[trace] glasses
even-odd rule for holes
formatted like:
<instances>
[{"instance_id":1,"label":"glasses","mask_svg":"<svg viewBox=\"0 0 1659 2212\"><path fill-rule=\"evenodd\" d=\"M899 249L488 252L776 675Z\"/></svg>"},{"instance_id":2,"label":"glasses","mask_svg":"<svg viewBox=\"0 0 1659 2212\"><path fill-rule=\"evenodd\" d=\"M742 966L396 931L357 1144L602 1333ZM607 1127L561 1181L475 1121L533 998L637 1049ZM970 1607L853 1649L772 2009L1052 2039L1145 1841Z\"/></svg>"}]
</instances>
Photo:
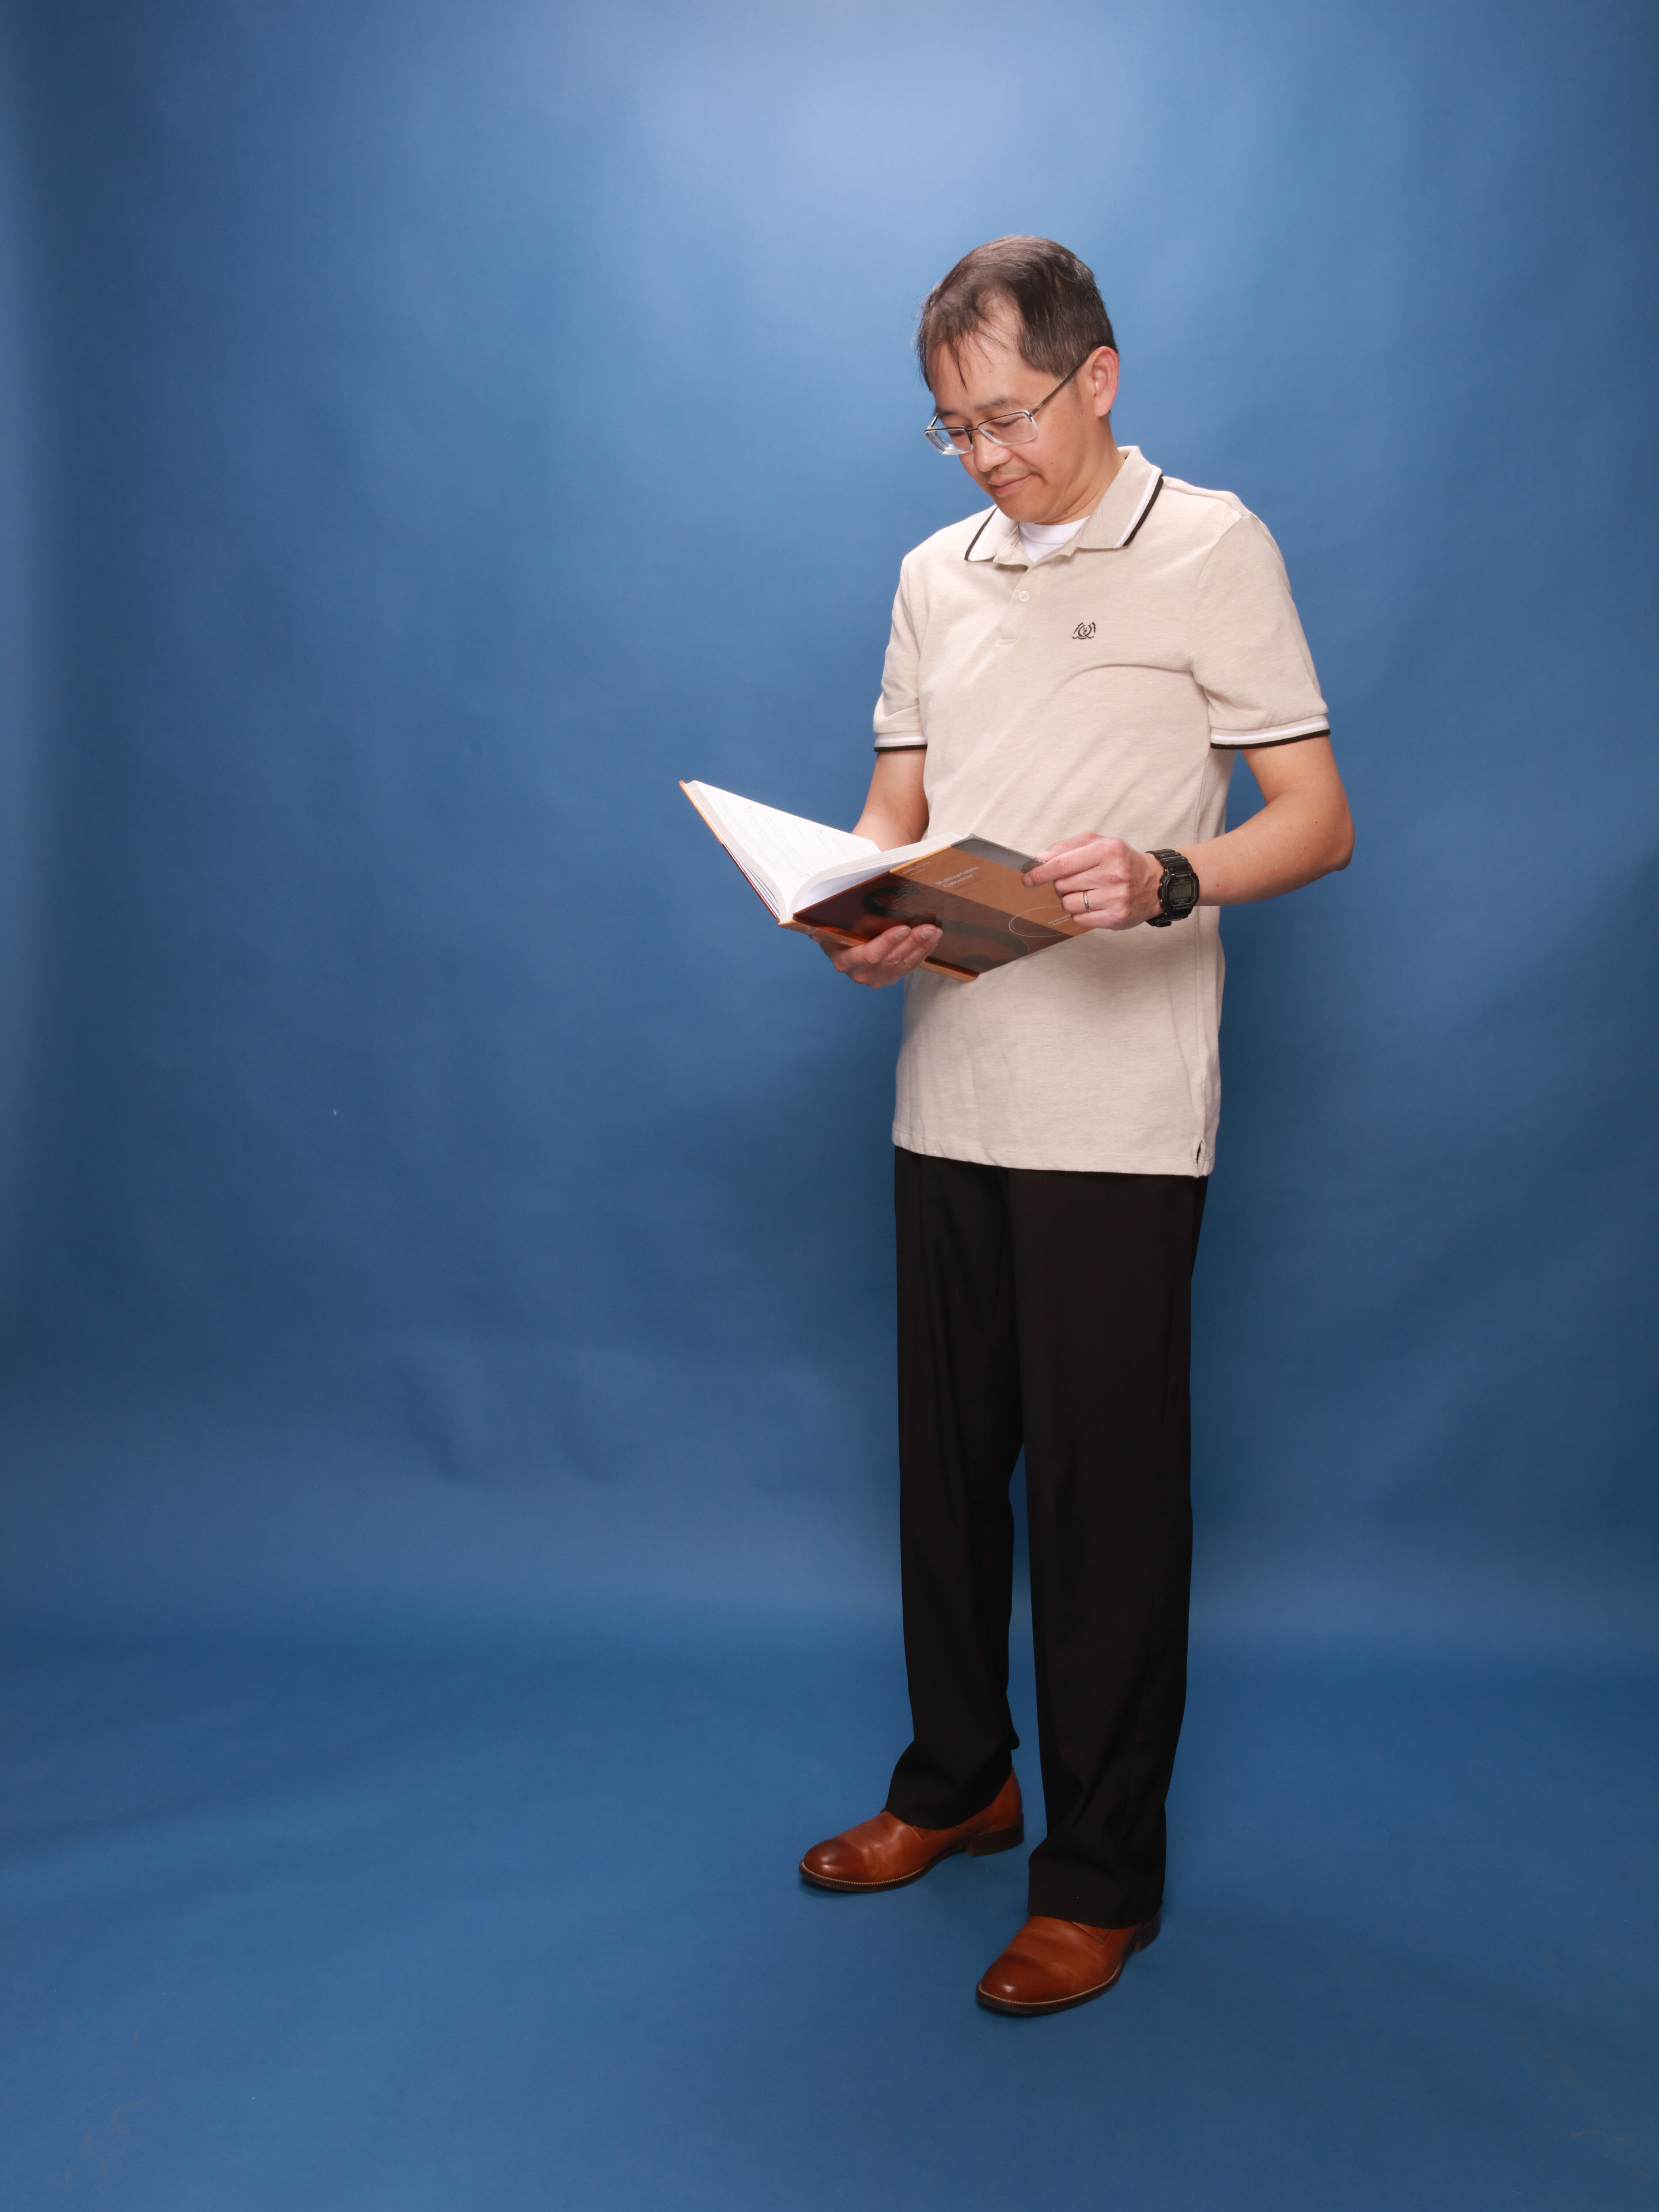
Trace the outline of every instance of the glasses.
<instances>
[{"instance_id":1,"label":"glasses","mask_svg":"<svg viewBox=\"0 0 1659 2212\"><path fill-rule=\"evenodd\" d=\"M922 433L929 443L940 454L963 456L971 453L975 434L997 446L1010 447L1031 442L1037 435L1036 415L1073 380L1089 356L1085 356L1035 408L1017 410L951 429L941 423L936 415Z\"/></svg>"}]
</instances>

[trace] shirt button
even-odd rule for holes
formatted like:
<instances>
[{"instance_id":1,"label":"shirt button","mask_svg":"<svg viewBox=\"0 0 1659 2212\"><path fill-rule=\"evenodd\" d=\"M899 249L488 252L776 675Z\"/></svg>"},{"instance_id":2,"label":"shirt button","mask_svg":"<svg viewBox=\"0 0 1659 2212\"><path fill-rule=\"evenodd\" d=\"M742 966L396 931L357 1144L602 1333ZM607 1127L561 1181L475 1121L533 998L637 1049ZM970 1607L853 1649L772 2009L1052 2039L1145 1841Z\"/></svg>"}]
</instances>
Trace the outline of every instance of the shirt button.
<instances>
[{"instance_id":1,"label":"shirt button","mask_svg":"<svg viewBox=\"0 0 1659 2212\"><path fill-rule=\"evenodd\" d=\"M1024 602L1030 599L1030 592L1025 589L1021 589L1018 595L1020 601Z\"/></svg>"}]
</instances>

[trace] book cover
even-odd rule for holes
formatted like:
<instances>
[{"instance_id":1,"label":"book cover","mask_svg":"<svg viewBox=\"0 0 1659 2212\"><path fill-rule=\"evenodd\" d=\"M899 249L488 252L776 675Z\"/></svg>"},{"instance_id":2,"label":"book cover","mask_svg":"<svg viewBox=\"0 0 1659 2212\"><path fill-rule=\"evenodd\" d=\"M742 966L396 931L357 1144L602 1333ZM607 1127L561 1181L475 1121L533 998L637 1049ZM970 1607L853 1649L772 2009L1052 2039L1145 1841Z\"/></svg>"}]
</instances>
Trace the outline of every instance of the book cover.
<instances>
[{"instance_id":1,"label":"book cover","mask_svg":"<svg viewBox=\"0 0 1659 2212\"><path fill-rule=\"evenodd\" d=\"M971 836L914 861L901 864L796 911L786 927L835 932L850 940L866 941L896 924L934 924L944 933L926 964L969 980L1081 933L1051 884L1030 888L1021 880L1032 859Z\"/></svg>"}]
</instances>

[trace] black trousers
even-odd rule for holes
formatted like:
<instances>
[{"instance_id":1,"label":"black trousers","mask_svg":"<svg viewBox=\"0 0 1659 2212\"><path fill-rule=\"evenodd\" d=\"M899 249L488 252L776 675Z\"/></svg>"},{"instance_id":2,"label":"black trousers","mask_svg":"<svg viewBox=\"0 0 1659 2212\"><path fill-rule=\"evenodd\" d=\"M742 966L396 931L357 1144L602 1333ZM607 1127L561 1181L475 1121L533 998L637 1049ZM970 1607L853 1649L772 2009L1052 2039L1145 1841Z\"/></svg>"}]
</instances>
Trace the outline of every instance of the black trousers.
<instances>
[{"instance_id":1,"label":"black trousers","mask_svg":"<svg viewBox=\"0 0 1659 2212\"><path fill-rule=\"evenodd\" d=\"M1006 1697L1013 1538L1009 1481L1024 1447L1039 1740L1048 1835L1030 1859L1030 1911L1112 1928L1149 1919L1163 1901L1165 1803L1184 1707L1191 1540L1189 1411L1190 1281L1207 1185L1197 1177L1006 1170L911 1153L896 1152L901 1530L904 1633L914 1738L895 1770L887 1809L918 1827L951 1826L985 1808L1007 1778L1016 1738Z\"/></svg>"}]
</instances>

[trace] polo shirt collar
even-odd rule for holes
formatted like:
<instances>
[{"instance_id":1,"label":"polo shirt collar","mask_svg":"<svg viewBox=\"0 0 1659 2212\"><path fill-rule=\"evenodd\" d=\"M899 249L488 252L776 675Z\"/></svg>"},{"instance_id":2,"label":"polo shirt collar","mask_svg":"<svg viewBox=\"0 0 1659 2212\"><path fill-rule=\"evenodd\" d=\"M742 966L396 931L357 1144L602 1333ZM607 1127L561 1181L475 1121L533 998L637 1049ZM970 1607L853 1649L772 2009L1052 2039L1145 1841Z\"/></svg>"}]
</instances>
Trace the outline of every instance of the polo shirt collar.
<instances>
[{"instance_id":1,"label":"polo shirt collar","mask_svg":"<svg viewBox=\"0 0 1659 2212\"><path fill-rule=\"evenodd\" d=\"M1163 485L1163 474L1146 459L1137 447L1124 447L1122 462L1103 499L1070 542L1049 558L1068 559L1079 550L1117 550L1127 546L1139 528ZM994 509L964 557L970 562L994 562L1000 565L1024 566L1028 562L1017 524Z\"/></svg>"}]
</instances>

